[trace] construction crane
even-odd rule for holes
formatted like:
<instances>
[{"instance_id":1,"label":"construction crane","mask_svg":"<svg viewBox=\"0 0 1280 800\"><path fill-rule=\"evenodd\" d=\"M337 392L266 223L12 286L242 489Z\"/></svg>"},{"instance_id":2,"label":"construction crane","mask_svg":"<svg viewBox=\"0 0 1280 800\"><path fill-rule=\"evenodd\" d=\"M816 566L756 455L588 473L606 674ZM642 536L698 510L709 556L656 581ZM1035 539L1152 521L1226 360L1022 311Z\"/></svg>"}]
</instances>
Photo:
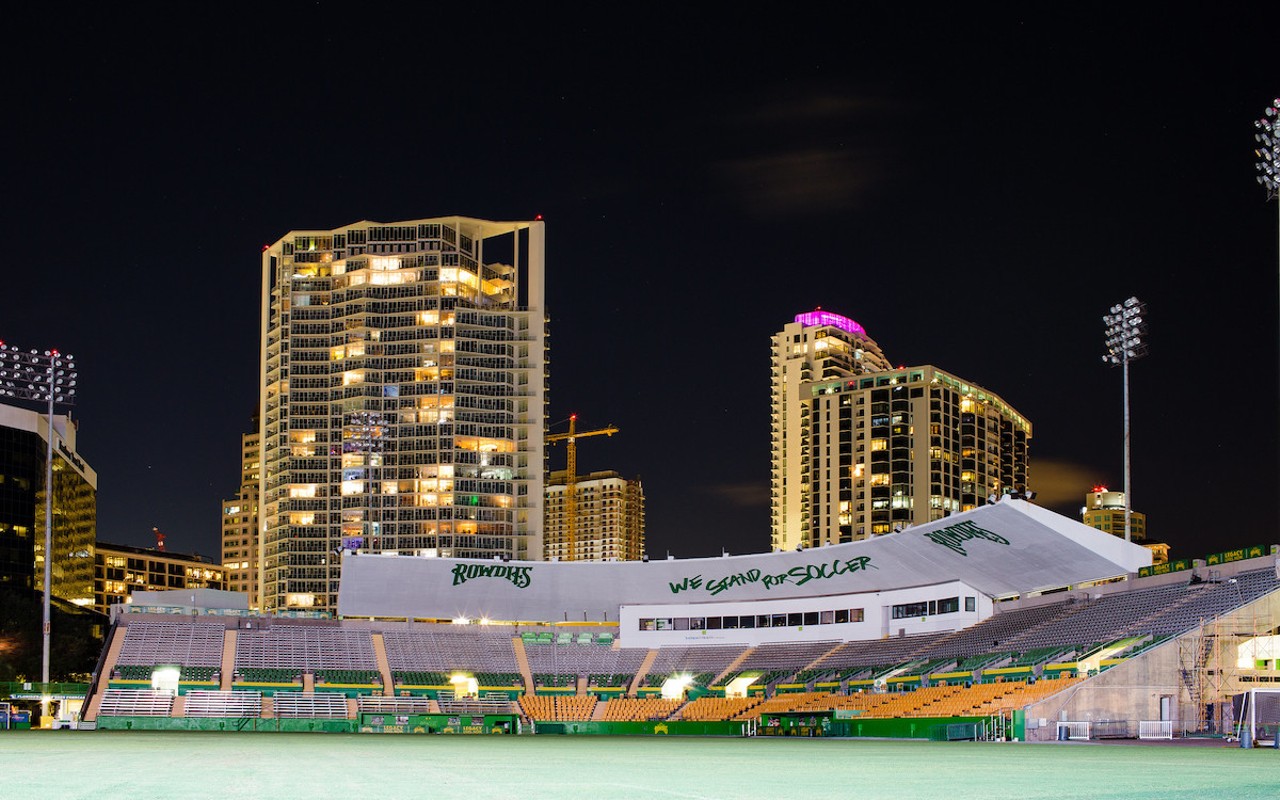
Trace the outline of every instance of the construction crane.
<instances>
[{"instance_id":1,"label":"construction crane","mask_svg":"<svg viewBox=\"0 0 1280 800\"><path fill-rule=\"evenodd\" d=\"M559 441L567 441L566 508L566 523L565 527L567 544L565 560L571 561L576 559L576 478L577 474L576 459L576 439L600 434L611 436L619 430L613 426L582 432L576 432L576 413L569 417L569 429L567 433L547 434L544 441L549 444Z\"/></svg>"}]
</instances>

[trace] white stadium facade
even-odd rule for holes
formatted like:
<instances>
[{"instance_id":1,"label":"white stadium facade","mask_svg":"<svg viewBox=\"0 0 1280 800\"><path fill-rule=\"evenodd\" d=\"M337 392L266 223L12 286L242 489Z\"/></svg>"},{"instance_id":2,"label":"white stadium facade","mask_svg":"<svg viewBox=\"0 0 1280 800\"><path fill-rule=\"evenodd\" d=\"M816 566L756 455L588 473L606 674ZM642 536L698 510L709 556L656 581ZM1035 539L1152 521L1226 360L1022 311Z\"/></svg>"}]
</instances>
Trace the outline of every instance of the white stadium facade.
<instances>
[{"instance_id":1,"label":"white stadium facade","mask_svg":"<svg viewBox=\"0 0 1280 800\"><path fill-rule=\"evenodd\" d=\"M740 643L753 645L777 641L870 640L967 628L991 616L998 601L1042 595L1123 578L1152 563L1149 550L1019 500L1010 500L885 536L809 550L697 559L638 562L521 562L345 554L337 609L343 618L617 622L620 646L645 648L692 643ZM692 620L719 620L719 624L690 626Z\"/></svg>"}]
</instances>

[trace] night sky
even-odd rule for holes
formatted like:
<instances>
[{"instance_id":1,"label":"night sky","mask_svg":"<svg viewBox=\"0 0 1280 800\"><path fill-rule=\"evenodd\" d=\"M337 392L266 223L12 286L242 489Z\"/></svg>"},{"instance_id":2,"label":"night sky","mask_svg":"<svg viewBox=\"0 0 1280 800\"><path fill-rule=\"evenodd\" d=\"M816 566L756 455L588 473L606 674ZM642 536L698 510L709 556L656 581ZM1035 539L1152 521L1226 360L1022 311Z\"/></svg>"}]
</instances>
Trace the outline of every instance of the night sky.
<instances>
[{"instance_id":1,"label":"night sky","mask_svg":"<svg viewBox=\"0 0 1280 800\"><path fill-rule=\"evenodd\" d=\"M169 550L218 556L219 504L238 489L240 439L257 404L260 249L290 231L448 215L546 220L551 350L549 418L555 431L576 411L580 429L616 425L621 433L579 443L579 470L612 469L645 482L650 554L683 557L768 549L770 336L798 313L819 307L857 319L896 365L932 364L997 393L1032 421L1031 484L1043 505L1075 517L1092 484L1122 488L1122 374L1102 364L1104 312L1132 294L1148 302L1150 355L1132 366L1133 506L1148 515L1149 535L1189 558L1248 544L1279 543L1277 206L1255 181L1254 122L1280 90L1277 5L1175 16L1075 10L1055 17L846 11L839 21L818 9L735 7L732 13L648 4L631 13L512 7L476 14L321 3L292 5L294 16L184 6L181 19L118 7L11 11L5 50L3 197L6 247L0 307L0 341L73 353L81 363L79 454L99 472L98 538L149 547L158 526Z\"/></svg>"}]
</instances>

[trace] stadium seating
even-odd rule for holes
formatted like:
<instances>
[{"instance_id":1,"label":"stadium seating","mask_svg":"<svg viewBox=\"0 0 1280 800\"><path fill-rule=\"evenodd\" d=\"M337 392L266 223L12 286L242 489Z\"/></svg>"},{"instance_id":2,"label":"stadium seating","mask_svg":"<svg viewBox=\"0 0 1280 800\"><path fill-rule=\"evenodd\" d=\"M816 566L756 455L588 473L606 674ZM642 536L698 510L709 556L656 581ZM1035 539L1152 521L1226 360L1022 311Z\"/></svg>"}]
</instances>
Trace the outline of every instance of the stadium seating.
<instances>
[{"instance_id":1,"label":"stadium seating","mask_svg":"<svg viewBox=\"0 0 1280 800\"><path fill-rule=\"evenodd\" d=\"M526 716L535 721L584 721L592 719L597 702L594 696L547 696L525 694L519 700L519 705Z\"/></svg>"},{"instance_id":2,"label":"stadium seating","mask_svg":"<svg viewBox=\"0 0 1280 800\"><path fill-rule=\"evenodd\" d=\"M761 703L763 699L758 697L742 698L729 698L710 696L704 696L690 702L681 709L677 717L684 720L709 721L717 721L733 719L748 712Z\"/></svg>"},{"instance_id":3,"label":"stadium seating","mask_svg":"<svg viewBox=\"0 0 1280 800\"><path fill-rule=\"evenodd\" d=\"M465 626L461 631L451 626L426 626L412 630L389 630L382 633L389 666L392 672L432 671L444 673L459 671L519 674L520 670L511 642L511 633L502 629L486 630L486 626Z\"/></svg>"},{"instance_id":4,"label":"stadium seating","mask_svg":"<svg viewBox=\"0 0 1280 800\"><path fill-rule=\"evenodd\" d=\"M356 712L427 714L523 713L534 721L752 720L763 715L848 710L862 718L985 717L1025 707L1086 680L1080 673L1096 666L1105 669L1280 588L1273 566L1195 581L1154 581L1099 587L1066 595L1033 599L1024 606L997 604L994 616L966 629L862 641L773 642L752 647L739 644L679 645L649 649L617 647L613 633L574 627L516 631L509 627L420 623L271 619L256 627L235 630L233 692L187 686L176 712L173 694L141 688L158 666L178 666L182 683L212 683L221 675L224 645L233 641L225 625L187 616L126 618L110 680L140 687L107 686L100 702L99 716L271 717L351 720ZM692 681L689 702L656 698L658 687L675 674ZM431 687L427 697L380 696L386 666L396 687ZM450 678L459 671L476 679L479 698L455 697ZM754 677L749 698L722 697L732 676ZM640 697L626 696L643 669ZM357 687L348 700L342 687Z\"/></svg>"},{"instance_id":5,"label":"stadium seating","mask_svg":"<svg viewBox=\"0 0 1280 800\"><path fill-rule=\"evenodd\" d=\"M160 665L220 667L225 626L197 623L135 621L126 628L122 646L116 664L151 667Z\"/></svg>"},{"instance_id":6,"label":"stadium seating","mask_svg":"<svg viewBox=\"0 0 1280 800\"><path fill-rule=\"evenodd\" d=\"M194 690L186 693L184 714L188 717L224 718L256 718L261 716L262 708L262 693L254 691L232 691Z\"/></svg>"},{"instance_id":7,"label":"stadium seating","mask_svg":"<svg viewBox=\"0 0 1280 800\"><path fill-rule=\"evenodd\" d=\"M670 700L659 698L613 698L605 703L602 718L607 721L640 721L667 720L683 704L683 700Z\"/></svg>"}]
</instances>

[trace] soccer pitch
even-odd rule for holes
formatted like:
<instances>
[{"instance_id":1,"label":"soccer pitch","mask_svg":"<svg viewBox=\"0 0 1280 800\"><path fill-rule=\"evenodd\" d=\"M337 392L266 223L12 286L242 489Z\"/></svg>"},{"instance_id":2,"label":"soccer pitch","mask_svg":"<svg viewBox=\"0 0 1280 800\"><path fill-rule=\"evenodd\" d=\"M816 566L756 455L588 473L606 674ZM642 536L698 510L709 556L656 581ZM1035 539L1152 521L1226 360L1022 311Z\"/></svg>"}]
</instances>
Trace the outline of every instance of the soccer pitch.
<instances>
[{"instance_id":1,"label":"soccer pitch","mask_svg":"<svg viewBox=\"0 0 1280 800\"><path fill-rule=\"evenodd\" d=\"M747 739L639 737L352 735L332 734L140 732L31 732L0 732L4 797L191 799L268 798L283 800L314 798L623 798L711 800L778 798L856 798L860 800L988 800L992 798L1122 800L1221 797L1243 800L1280 797L1280 751L1222 746L890 742L859 740L778 738Z\"/></svg>"}]
</instances>

